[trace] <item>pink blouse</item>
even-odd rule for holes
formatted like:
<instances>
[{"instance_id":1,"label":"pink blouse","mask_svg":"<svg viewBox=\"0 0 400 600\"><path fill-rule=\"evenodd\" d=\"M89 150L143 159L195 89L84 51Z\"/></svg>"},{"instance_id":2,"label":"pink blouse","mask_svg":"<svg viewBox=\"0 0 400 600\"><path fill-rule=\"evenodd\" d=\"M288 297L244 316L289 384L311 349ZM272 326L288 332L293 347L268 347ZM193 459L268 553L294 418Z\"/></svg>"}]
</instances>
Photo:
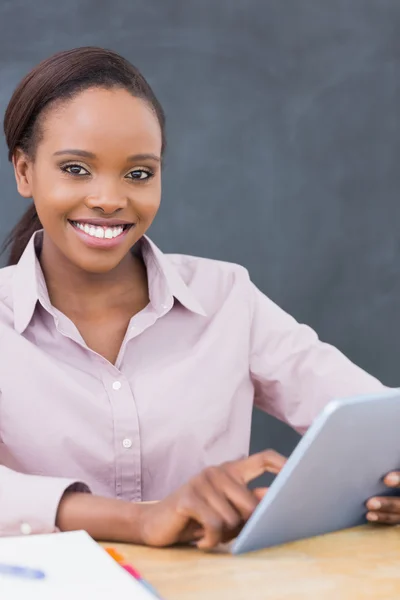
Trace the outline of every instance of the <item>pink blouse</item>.
<instances>
[{"instance_id":1,"label":"pink blouse","mask_svg":"<svg viewBox=\"0 0 400 600\"><path fill-rule=\"evenodd\" d=\"M146 237L139 242L148 273L150 303L131 319L115 365L88 348L75 325L51 304L35 249L41 242L41 231L34 235L17 266L0 269L0 534L51 532L55 530L55 516L61 496L69 486L134 502L163 498L206 466L248 455L253 403L303 433L323 406L333 398L382 390L382 384L346 359L338 350L319 341L314 331L298 323L252 285L247 270L238 265L181 255L165 255Z\"/></svg>"}]
</instances>

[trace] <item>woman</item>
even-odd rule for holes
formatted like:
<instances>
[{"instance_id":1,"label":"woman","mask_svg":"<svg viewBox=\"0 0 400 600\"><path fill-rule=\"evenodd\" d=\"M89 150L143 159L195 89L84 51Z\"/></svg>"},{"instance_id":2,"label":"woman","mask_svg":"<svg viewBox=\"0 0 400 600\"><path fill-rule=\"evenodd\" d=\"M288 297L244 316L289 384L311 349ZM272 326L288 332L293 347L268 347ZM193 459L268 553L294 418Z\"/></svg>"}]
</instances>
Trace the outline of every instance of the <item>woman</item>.
<instances>
[{"instance_id":1,"label":"woman","mask_svg":"<svg viewBox=\"0 0 400 600\"><path fill-rule=\"evenodd\" d=\"M164 113L148 84L137 70L117 54L98 48L81 48L57 54L41 63L22 80L13 95L5 113L4 129L19 193L35 201L9 236L10 265L0 271L0 341L2 352L0 368L0 532L6 534L85 528L93 537L161 546L190 540L207 549L236 534L251 514L265 490L249 491L247 483L266 471L278 472L285 460L271 450L247 458L253 402L303 433L326 402L334 397L382 390L383 385L347 360L339 351L319 341L315 333L280 310L251 283L246 269L235 265L185 256L165 256L145 235L160 206L162 157L165 148ZM387 523L400 523L400 500L382 499L369 507L368 518Z\"/></svg>"}]
</instances>

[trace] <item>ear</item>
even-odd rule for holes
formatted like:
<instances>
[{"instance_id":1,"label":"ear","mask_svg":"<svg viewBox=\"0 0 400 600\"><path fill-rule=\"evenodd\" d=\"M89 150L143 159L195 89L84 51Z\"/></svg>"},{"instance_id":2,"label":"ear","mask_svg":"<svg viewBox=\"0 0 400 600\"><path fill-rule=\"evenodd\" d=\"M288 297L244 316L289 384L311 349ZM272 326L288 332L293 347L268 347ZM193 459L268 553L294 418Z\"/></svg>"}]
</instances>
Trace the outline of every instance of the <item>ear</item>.
<instances>
[{"instance_id":1,"label":"ear","mask_svg":"<svg viewBox=\"0 0 400 600\"><path fill-rule=\"evenodd\" d=\"M24 152L18 147L15 151L12 159L17 186L18 191L20 195L26 198L32 198L32 162Z\"/></svg>"}]
</instances>

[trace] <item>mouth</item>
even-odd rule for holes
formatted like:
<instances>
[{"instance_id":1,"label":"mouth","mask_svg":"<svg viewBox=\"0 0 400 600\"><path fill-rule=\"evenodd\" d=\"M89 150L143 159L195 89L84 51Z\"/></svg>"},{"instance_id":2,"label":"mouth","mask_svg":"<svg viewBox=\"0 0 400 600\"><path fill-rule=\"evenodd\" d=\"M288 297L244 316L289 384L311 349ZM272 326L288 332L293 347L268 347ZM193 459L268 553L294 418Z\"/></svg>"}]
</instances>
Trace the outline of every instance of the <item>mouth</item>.
<instances>
[{"instance_id":1,"label":"mouth","mask_svg":"<svg viewBox=\"0 0 400 600\"><path fill-rule=\"evenodd\" d=\"M73 229L86 244L90 246L103 247L108 248L119 244L126 235L129 230L135 226L133 223L113 223L111 220L109 224L99 224L94 221L81 221L67 220Z\"/></svg>"}]
</instances>

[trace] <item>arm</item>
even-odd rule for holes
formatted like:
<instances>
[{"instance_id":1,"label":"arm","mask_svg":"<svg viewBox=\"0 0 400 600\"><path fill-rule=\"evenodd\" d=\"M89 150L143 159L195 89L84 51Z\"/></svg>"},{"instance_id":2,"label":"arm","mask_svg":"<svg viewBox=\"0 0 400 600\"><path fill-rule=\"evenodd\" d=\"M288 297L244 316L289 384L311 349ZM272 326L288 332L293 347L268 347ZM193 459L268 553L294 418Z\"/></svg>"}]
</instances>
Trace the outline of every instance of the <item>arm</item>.
<instances>
[{"instance_id":1,"label":"arm","mask_svg":"<svg viewBox=\"0 0 400 600\"><path fill-rule=\"evenodd\" d=\"M24 533L42 533L55 531L56 527L62 531L84 529L95 539L142 544L161 547L195 540L201 548L210 548L235 536L256 507L265 490L248 490L248 482L266 472L278 473L286 459L272 451L268 450L248 458L205 469L172 494L160 502L132 503L120 500L93 496L89 493L76 492L73 484L68 486L68 481L56 478L40 477L20 474L1 467L0 488L7 492L0 498L0 512L4 510L1 523L5 535ZM31 532L20 526L25 523L30 525ZM12 509L6 502L16 503ZM58 497L67 484L60 501ZM32 499L27 496L28 492L34 493Z\"/></svg>"},{"instance_id":2,"label":"arm","mask_svg":"<svg viewBox=\"0 0 400 600\"><path fill-rule=\"evenodd\" d=\"M27 534L51 533L57 531L84 529L96 539L114 540L140 543L140 518L146 509L145 505L131 503L118 500L93 496L85 484L68 479L22 474L0 465L0 536Z\"/></svg>"},{"instance_id":3,"label":"arm","mask_svg":"<svg viewBox=\"0 0 400 600\"><path fill-rule=\"evenodd\" d=\"M57 509L61 499L66 490L88 492L87 486L72 479L31 475L19 473L0 465L0 536L13 535L28 533L50 533L57 530L55 522Z\"/></svg>"},{"instance_id":4,"label":"arm","mask_svg":"<svg viewBox=\"0 0 400 600\"><path fill-rule=\"evenodd\" d=\"M251 346L250 367L251 375L255 388L255 405L290 425L301 433L305 432L319 412L331 399L378 392L386 388L379 381L355 365L334 347L320 341L316 333L308 326L300 324L259 291L250 281L249 287L251 314Z\"/></svg>"},{"instance_id":5,"label":"arm","mask_svg":"<svg viewBox=\"0 0 400 600\"><path fill-rule=\"evenodd\" d=\"M56 524L61 531L76 530L82 529L86 531L95 539L140 544L142 541L141 526L144 514L152 503L133 503L121 500L66 491L59 505L56 518Z\"/></svg>"},{"instance_id":6,"label":"arm","mask_svg":"<svg viewBox=\"0 0 400 600\"><path fill-rule=\"evenodd\" d=\"M254 285L250 284L252 326L251 327L251 357L250 362L251 374L255 387L255 402L257 406L286 422L302 433L306 430L323 406L332 399L354 395L380 392L386 388L379 381L355 365L339 351L333 347L320 341L314 331L305 325L301 325L260 292ZM392 524L400 524L400 498L391 495L368 499L367 504L367 519L375 523ZM400 471L389 474L383 479L388 488L400 490Z\"/></svg>"}]
</instances>

